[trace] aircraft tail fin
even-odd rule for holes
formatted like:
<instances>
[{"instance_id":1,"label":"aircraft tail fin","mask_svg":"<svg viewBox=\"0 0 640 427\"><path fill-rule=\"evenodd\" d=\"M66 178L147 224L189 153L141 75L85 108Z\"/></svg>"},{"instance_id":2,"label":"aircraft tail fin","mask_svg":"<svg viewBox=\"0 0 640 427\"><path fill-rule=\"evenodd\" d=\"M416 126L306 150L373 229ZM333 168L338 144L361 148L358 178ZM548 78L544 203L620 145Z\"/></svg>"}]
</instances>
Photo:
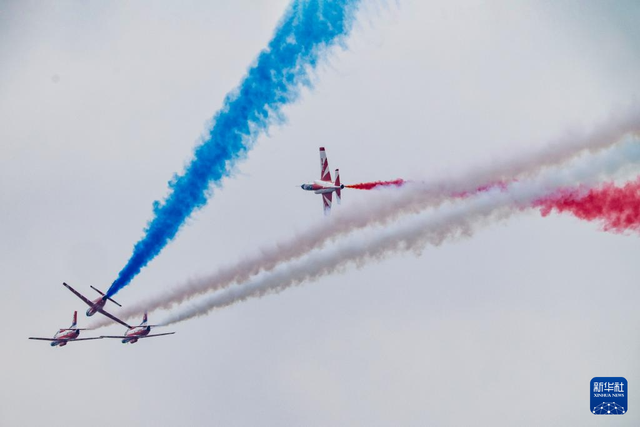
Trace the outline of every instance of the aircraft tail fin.
<instances>
[{"instance_id":1,"label":"aircraft tail fin","mask_svg":"<svg viewBox=\"0 0 640 427\"><path fill-rule=\"evenodd\" d=\"M336 200L338 204L341 204L341 190L343 187L340 182L339 169L335 169L335 178L336 176L335 182L335 186L340 188L335 191L336 195Z\"/></svg>"},{"instance_id":2,"label":"aircraft tail fin","mask_svg":"<svg viewBox=\"0 0 640 427\"><path fill-rule=\"evenodd\" d=\"M70 329L72 329L76 327L77 323L77 311L74 311L73 317L73 321L70 327Z\"/></svg>"},{"instance_id":3,"label":"aircraft tail fin","mask_svg":"<svg viewBox=\"0 0 640 427\"><path fill-rule=\"evenodd\" d=\"M142 324L141 322L140 326L146 326L148 321L148 316L147 311L145 311L143 317Z\"/></svg>"}]
</instances>

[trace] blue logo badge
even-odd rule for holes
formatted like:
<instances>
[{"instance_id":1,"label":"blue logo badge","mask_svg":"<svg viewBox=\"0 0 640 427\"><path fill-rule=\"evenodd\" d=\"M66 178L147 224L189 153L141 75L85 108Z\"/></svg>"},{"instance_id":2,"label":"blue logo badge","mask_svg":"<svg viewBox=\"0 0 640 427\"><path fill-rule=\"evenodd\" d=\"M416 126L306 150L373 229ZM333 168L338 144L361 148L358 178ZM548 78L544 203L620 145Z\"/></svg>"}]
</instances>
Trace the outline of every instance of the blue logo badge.
<instances>
[{"instance_id":1,"label":"blue logo badge","mask_svg":"<svg viewBox=\"0 0 640 427\"><path fill-rule=\"evenodd\" d=\"M590 397L591 413L598 415L621 415L626 413L628 409L627 405L628 401L628 384L626 379L622 377L594 377L590 383Z\"/></svg>"}]
</instances>

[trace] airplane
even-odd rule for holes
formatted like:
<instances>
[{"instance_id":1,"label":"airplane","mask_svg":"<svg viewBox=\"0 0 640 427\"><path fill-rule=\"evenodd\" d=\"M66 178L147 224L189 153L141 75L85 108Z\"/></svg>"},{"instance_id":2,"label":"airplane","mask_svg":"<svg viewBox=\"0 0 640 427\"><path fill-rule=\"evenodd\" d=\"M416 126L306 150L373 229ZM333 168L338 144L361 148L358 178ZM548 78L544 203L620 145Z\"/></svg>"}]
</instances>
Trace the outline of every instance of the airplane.
<instances>
[{"instance_id":1,"label":"airplane","mask_svg":"<svg viewBox=\"0 0 640 427\"><path fill-rule=\"evenodd\" d=\"M142 321L140 325L136 327L131 327L126 331L124 335L120 336L102 336L102 338L111 338L122 339L123 344L131 343L132 344L136 343L139 339L146 338L175 334L175 332L171 332L158 334L149 334L152 327L156 327L160 325L148 325L147 323L148 319L147 312L145 312Z\"/></svg>"},{"instance_id":2,"label":"airplane","mask_svg":"<svg viewBox=\"0 0 640 427\"><path fill-rule=\"evenodd\" d=\"M89 317L94 315L97 311L102 314L118 323L119 323L128 328L131 328L131 326L109 313L104 310L103 308L108 300L112 302L120 307L123 307L114 300L107 296L99 290L92 286L89 286L97 292L103 296L92 301L85 297L73 288L64 282L63 284L66 287L79 298L85 302L90 308L86 311L86 315Z\"/></svg>"},{"instance_id":3,"label":"airplane","mask_svg":"<svg viewBox=\"0 0 640 427\"><path fill-rule=\"evenodd\" d=\"M50 345L53 347L57 346L64 347L68 342L102 339L102 337L98 337L78 338L80 331L85 329L76 328L77 318L77 311L74 311L73 319L73 323L70 327L65 329L61 329L57 332L55 334L53 338L28 337L33 340L51 341Z\"/></svg>"},{"instance_id":4,"label":"airplane","mask_svg":"<svg viewBox=\"0 0 640 427\"><path fill-rule=\"evenodd\" d=\"M321 194L322 196L324 212L327 216L330 212L332 201L332 194L335 192L338 205L341 201L341 190L344 189L344 185L340 183L339 169L335 169L336 177L335 182L332 181L324 146L319 148L320 154L321 176L320 180L312 181L314 182L301 185L301 189L308 191L314 191L315 194Z\"/></svg>"}]
</instances>

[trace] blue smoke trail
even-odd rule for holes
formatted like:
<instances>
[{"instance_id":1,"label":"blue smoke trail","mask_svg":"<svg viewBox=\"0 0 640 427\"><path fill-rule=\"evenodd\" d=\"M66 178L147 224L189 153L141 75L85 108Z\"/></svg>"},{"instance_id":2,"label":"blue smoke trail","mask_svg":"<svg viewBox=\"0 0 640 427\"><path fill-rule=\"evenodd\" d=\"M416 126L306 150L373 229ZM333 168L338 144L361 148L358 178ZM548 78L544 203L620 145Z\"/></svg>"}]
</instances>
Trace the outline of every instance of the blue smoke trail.
<instances>
[{"instance_id":1,"label":"blue smoke trail","mask_svg":"<svg viewBox=\"0 0 640 427\"><path fill-rule=\"evenodd\" d=\"M262 51L239 86L227 95L222 108L214 117L212 127L199 146L195 147L193 159L181 175L175 175L169 184L170 192L163 202L155 201L153 205L153 217L147 225L144 236L134 247L132 255L107 292L107 296L113 296L130 282L175 236L186 220L193 212L206 204L212 184L216 184L229 174L239 160L244 159L259 135L266 131L271 124L284 122L282 108L298 99L302 86L310 87L310 74L328 49L336 45L344 46L344 39L351 29L360 0L294 0L281 20L267 48Z\"/></svg>"}]
</instances>

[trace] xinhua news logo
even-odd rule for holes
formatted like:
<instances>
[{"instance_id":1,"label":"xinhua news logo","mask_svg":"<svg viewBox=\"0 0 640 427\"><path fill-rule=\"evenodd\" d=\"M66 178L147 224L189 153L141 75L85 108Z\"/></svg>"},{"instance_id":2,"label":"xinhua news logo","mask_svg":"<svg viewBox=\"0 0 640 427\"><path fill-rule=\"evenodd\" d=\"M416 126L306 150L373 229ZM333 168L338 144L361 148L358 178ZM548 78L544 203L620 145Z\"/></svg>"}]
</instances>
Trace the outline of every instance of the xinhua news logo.
<instances>
[{"instance_id":1,"label":"xinhua news logo","mask_svg":"<svg viewBox=\"0 0 640 427\"><path fill-rule=\"evenodd\" d=\"M626 379L622 377L594 377L590 383L591 399L590 397L591 412L596 415L622 415L626 413L628 409L628 383Z\"/></svg>"}]
</instances>

